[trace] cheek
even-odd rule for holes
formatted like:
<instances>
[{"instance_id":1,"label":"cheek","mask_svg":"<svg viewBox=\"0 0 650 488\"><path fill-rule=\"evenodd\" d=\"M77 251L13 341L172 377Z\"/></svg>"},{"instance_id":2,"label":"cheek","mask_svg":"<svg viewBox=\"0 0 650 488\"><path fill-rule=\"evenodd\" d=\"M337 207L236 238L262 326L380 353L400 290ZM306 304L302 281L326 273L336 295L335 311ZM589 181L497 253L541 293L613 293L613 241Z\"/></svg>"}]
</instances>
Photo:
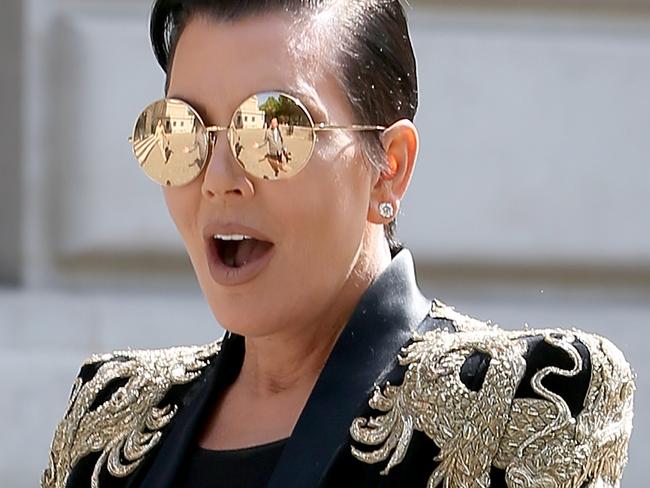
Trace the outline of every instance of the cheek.
<instances>
[{"instance_id":1,"label":"cheek","mask_svg":"<svg viewBox=\"0 0 650 488\"><path fill-rule=\"evenodd\" d=\"M190 250L192 246L192 241L197 238L195 224L199 199L196 192L200 190L195 183L176 188L163 188L163 195L170 215L178 231L185 243L186 247Z\"/></svg>"},{"instance_id":2,"label":"cheek","mask_svg":"<svg viewBox=\"0 0 650 488\"><path fill-rule=\"evenodd\" d=\"M318 169L323 173L319 178L318 186L323 187L326 206L323 211L337 220L331 226L338 228L345 228L352 224L356 227L363 226L367 218L367 212L370 195L370 185L371 175L357 150L358 146L346 137L341 136L338 141L334 136L330 144L323 144L324 148L318 160Z\"/></svg>"},{"instance_id":3,"label":"cheek","mask_svg":"<svg viewBox=\"0 0 650 488\"><path fill-rule=\"evenodd\" d=\"M344 261L349 261L357 250L365 227L369 197L369 178L362 161L356 158L351 146L332 140L330 145L322 141L323 150L315 153L309 167L305 169L296 182L298 188L291 201L286 201L287 212L285 222L295 222L288 230L293 237L292 245L298 249L299 254L307 258L316 259L328 266L331 261L337 258ZM323 256L331 257L324 261Z\"/></svg>"},{"instance_id":4,"label":"cheek","mask_svg":"<svg viewBox=\"0 0 650 488\"><path fill-rule=\"evenodd\" d=\"M311 168L307 168L290 180L269 184L257 206L269 221L275 222L279 244L276 256L267 272L259 281L240 293L228 290L224 293L215 290L211 306L218 320L231 330L246 335L261 335L290 323L311 323L321 314L326 312L342 291L354 267L363 238L367 215L368 195L364 196L366 182L359 170L353 166L356 162L319 160L310 161Z\"/></svg>"}]
</instances>

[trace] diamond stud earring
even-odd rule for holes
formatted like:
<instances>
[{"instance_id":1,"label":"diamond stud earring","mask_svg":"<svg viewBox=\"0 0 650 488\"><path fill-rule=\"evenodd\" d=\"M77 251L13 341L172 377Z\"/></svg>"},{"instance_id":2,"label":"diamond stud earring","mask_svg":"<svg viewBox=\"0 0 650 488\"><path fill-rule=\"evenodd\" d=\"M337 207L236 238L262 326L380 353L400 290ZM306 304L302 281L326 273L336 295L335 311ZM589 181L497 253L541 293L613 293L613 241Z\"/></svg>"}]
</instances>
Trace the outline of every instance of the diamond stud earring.
<instances>
[{"instance_id":1,"label":"diamond stud earring","mask_svg":"<svg viewBox=\"0 0 650 488\"><path fill-rule=\"evenodd\" d=\"M381 216L382 217L386 219L390 219L394 217L395 210L393 204L389 202L384 202L379 204L379 212Z\"/></svg>"}]
</instances>

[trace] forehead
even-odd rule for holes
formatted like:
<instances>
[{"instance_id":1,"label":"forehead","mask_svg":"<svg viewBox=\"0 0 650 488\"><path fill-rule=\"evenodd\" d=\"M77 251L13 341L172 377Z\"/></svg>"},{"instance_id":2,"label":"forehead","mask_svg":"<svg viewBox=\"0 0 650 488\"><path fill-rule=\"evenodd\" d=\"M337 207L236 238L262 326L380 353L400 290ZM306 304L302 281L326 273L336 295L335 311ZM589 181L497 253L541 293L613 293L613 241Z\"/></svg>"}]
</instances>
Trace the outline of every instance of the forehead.
<instances>
[{"instance_id":1,"label":"forehead","mask_svg":"<svg viewBox=\"0 0 650 488\"><path fill-rule=\"evenodd\" d=\"M224 118L240 103L254 93L272 90L282 90L298 97L309 109L316 120L325 119L341 100L343 93L321 59L319 46L314 46L309 55L302 49L295 49L296 43L303 36L298 23L283 15L266 15L250 17L235 21L220 21L205 17L195 17L188 21L177 43L169 77L168 96L184 99L199 110L214 117Z\"/></svg>"}]
</instances>

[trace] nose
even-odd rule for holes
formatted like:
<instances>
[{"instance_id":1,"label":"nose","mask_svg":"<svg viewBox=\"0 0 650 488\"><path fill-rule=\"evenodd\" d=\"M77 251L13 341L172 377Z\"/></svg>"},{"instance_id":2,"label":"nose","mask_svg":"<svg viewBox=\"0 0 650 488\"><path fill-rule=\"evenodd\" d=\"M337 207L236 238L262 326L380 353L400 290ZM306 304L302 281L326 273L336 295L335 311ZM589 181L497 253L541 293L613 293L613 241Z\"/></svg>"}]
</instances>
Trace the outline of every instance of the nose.
<instances>
[{"instance_id":1,"label":"nose","mask_svg":"<svg viewBox=\"0 0 650 488\"><path fill-rule=\"evenodd\" d=\"M254 186L243 169L234 159L234 155L230 149L228 139L225 133L221 132L210 137L207 167L205 168L201 190L203 197L210 201L227 198L251 198L254 194Z\"/></svg>"}]
</instances>

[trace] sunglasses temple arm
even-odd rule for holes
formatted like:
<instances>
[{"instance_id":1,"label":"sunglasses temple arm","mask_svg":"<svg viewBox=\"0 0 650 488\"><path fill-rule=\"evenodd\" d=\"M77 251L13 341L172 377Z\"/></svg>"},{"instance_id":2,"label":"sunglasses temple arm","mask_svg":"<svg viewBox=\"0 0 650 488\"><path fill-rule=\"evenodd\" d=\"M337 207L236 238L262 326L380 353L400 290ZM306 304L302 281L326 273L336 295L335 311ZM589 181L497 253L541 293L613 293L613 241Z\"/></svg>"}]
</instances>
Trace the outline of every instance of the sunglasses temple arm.
<instances>
[{"instance_id":1,"label":"sunglasses temple arm","mask_svg":"<svg viewBox=\"0 0 650 488\"><path fill-rule=\"evenodd\" d=\"M346 130L357 131L383 131L387 128L383 126L365 125L340 126L338 125L318 125L314 127L314 130L318 132L323 131Z\"/></svg>"}]
</instances>

